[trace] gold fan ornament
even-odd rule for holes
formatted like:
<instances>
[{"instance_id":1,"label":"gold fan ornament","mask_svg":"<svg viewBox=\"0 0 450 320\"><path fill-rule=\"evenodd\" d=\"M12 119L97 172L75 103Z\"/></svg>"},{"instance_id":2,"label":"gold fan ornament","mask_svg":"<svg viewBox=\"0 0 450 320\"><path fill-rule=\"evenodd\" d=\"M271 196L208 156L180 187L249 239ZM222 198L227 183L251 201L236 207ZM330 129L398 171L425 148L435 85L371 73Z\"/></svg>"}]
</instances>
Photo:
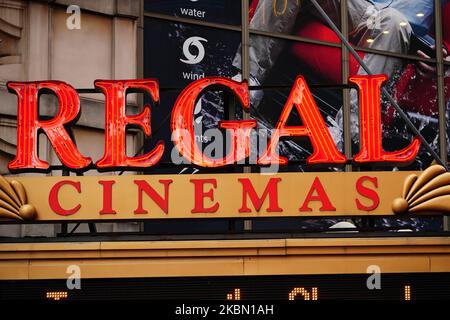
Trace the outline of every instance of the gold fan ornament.
<instances>
[{"instance_id":1,"label":"gold fan ornament","mask_svg":"<svg viewBox=\"0 0 450 320\"><path fill-rule=\"evenodd\" d=\"M444 167L439 165L432 165L421 173L420 175L412 174L405 179L401 198L397 198L393 201L392 206L394 213L399 214L405 213L420 214L436 213L445 214L450 214L450 173L446 171Z\"/></svg>"},{"instance_id":2,"label":"gold fan ornament","mask_svg":"<svg viewBox=\"0 0 450 320\"><path fill-rule=\"evenodd\" d=\"M24 186L19 182L13 179L11 182L7 181L4 177L0 175L0 219L16 220L20 220L25 221L34 220L36 216L36 211L35 207L28 203L27 195Z\"/></svg>"}]
</instances>

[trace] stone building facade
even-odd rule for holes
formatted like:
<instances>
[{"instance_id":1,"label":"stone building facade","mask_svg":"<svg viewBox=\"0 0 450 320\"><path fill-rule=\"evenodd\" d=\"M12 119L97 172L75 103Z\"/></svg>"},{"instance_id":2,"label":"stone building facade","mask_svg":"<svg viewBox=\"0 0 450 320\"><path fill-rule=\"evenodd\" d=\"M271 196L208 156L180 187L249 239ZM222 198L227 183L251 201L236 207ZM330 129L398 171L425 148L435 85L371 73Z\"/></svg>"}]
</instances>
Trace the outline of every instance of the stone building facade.
<instances>
[{"instance_id":1,"label":"stone building facade","mask_svg":"<svg viewBox=\"0 0 450 320\"><path fill-rule=\"evenodd\" d=\"M137 78L139 74L139 45L141 0L50 0L46 1L0 0L0 174L8 175L7 163L14 158L16 146L16 131L17 97L6 90L6 82L13 81L59 80L69 83L76 88L93 88L94 79L120 79ZM104 145L104 116L103 94L80 94L80 101L83 112L73 132L80 151L98 160L103 153ZM2 225L0 229L0 236L16 237L31 236L55 236L61 229L61 225ZM52 164L59 164L58 160L45 136L41 134L39 146L40 157ZM56 98L51 95L43 95L40 99L40 116L54 116L56 108ZM109 224L97 224L98 231L139 231L141 226L135 223ZM127 153L132 154L139 149L139 136L130 131L127 138ZM138 109L138 97L132 94L128 99L130 114ZM88 227L83 225L77 231L86 231ZM52 175L61 175L61 171L54 171Z\"/></svg>"}]
</instances>

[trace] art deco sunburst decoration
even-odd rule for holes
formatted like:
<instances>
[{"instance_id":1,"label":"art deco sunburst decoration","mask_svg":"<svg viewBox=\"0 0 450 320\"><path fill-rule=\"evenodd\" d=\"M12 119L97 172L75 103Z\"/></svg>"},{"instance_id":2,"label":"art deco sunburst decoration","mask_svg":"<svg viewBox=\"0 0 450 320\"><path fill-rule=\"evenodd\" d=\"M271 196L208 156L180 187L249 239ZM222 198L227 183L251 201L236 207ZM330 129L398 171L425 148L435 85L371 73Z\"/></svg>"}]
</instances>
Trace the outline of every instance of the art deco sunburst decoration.
<instances>
[{"instance_id":1,"label":"art deco sunburst decoration","mask_svg":"<svg viewBox=\"0 0 450 320\"><path fill-rule=\"evenodd\" d=\"M13 180L11 182L7 181L4 177L0 175L0 219L17 220L31 220L35 219L36 215L36 211L35 207L28 203L27 195L24 186L19 181Z\"/></svg>"},{"instance_id":2,"label":"art deco sunburst decoration","mask_svg":"<svg viewBox=\"0 0 450 320\"><path fill-rule=\"evenodd\" d=\"M411 174L405 179L403 187L402 197L394 200L392 204L393 212L399 214L403 213L422 214L450 214L450 173L446 172L445 168L439 165L433 165L428 168L419 175L415 174Z\"/></svg>"}]
</instances>

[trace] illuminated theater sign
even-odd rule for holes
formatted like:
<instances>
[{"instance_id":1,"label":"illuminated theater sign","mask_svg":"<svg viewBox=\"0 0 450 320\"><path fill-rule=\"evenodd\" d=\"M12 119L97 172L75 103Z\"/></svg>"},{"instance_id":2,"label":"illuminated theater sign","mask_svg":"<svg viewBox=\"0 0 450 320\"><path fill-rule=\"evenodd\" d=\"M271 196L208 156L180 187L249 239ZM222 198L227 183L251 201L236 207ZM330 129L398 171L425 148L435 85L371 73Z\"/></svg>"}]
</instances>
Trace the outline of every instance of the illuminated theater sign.
<instances>
[{"instance_id":1,"label":"illuminated theater sign","mask_svg":"<svg viewBox=\"0 0 450 320\"><path fill-rule=\"evenodd\" d=\"M362 215L427 214L448 212L450 205L450 177L443 167L432 166L421 174L406 172L364 172L250 174L167 175L30 177L9 177L0 179L0 217L7 221L37 220L42 221L195 218L264 217ZM40 159L38 153L38 133L44 131L63 166L71 170L81 172L95 168L100 171L110 171L119 169L134 170L155 166L161 160L165 147L162 141L146 154L130 157L125 152L126 126L131 125L141 127L147 137L151 135L150 106L146 105L140 114L129 116L125 112L127 92L146 92L156 104L159 100L159 87L156 79L135 80L96 80L95 87L105 95L105 152L95 164L78 150L67 129L81 115L78 92L68 84L60 81L10 82L6 85L10 92L18 96L17 155L8 165L11 172L46 172L50 170L50 164ZM173 107L171 121L172 140L179 153L191 164L202 167L215 168L232 165L249 157L251 146L250 132L258 127L256 120L221 121L217 126L228 131L231 138L229 151L223 158L211 157L205 154L195 141L193 117L195 105L201 95L207 90L219 87L227 90L237 97L245 111L249 112L249 90L247 84L220 77L209 77L192 82L180 94ZM306 160L309 165L343 165L349 161L337 148L303 77L298 76L265 150L258 156L257 165L286 165L289 161L277 153L277 146L281 138L306 137L311 143L314 153ZM348 81L358 87L360 98L360 152L351 160L358 164L389 163L397 165L406 164L415 159L421 142L416 138L404 149L387 153L382 147L380 92L382 84L388 78L384 75L350 77ZM50 120L40 120L38 106L39 93L50 92L57 96L59 104L58 113ZM294 105L302 122L302 126L287 126Z\"/></svg>"}]
</instances>

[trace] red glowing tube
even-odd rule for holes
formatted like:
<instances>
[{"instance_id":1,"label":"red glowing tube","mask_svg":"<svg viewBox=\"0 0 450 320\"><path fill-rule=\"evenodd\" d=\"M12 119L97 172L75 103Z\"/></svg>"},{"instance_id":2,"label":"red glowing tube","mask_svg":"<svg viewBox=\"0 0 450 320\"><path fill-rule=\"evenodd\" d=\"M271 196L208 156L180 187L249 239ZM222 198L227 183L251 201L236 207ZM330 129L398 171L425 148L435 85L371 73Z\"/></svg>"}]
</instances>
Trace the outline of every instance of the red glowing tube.
<instances>
[{"instance_id":1,"label":"red glowing tube","mask_svg":"<svg viewBox=\"0 0 450 320\"><path fill-rule=\"evenodd\" d=\"M305 81L302 76L298 76L286 103L270 140L268 147L258 160L258 164L262 165L277 164L285 165L288 161L287 157L279 156L276 151L276 147L281 137L300 137L305 136L309 138L313 146L314 152L307 160L307 164L340 163L344 163L348 160L337 149L319 110ZM294 104L305 126L286 126L290 114Z\"/></svg>"},{"instance_id":2,"label":"red glowing tube","mask_svg":"<svg viewBox=\"0 0 450 320\"><path fill-rule=\"evenodd\" d=\"M208 77L196 81L192 83L182 91L175 103L172 113L171 123L172 137L174 144L182 155L189 161L194 164L204 167L219 167L232 164L249 156L250 150L250 139L251 129L256 127L256 120L222 121L218 124L220 128L229 129L231 134L231 144L230 151L224 158L216 159L204 155L197 145L195 141L193 122L193 117L195 105L199 96L206 88L216 85L225 86L235 94L241 102L245 111L249 112L249 96L247 82L240 83L226 78L218 77Z\"/></svg>"},{"instance_id":3,"label":"red glowing tube","mask_svg":"<svg viewBox=\"0 0 450 320\"><path fill-rule=\"evenodd\" d=\"M76 121L80 114L79 98L75 89L66 83L59 81L41 81L37 82L10 82L6 85L10 91L18 96L17 153L15 159L8 164L10 171L27 170L48 170L50 165L38 157L38 133L41 129L47 136L56 153L64 166L73 170L82 170L88 168L91 163L91 159L82 155L66 130L67 126ZM254 120L219 121L219 128L227 130L231 137L230 150L223 158L213 158L205 155L196 143L194 128L194 113L195 105L202 93L214 86L224 87L238 97L245 111L249 112L249 95L247 82L240 83L223 77L208 77L193 82L181 92L174 105L171 120L172 139L180 154L193 164L204 167L220 167L234 164L249 157L251 133L258 123ZM126 94L129 89L147 92L155 102L159 102L159 87L156 79L137 80L97 80L94 85L105 94L105 150L101 159L95 164L99 170L113 170L117 168L129 168L133 169L151 167L160 161L164 151L164 144L161 140L152 151L140 156L130 157L126 156L126 129L129 124L141 127L147 137L151 135L151 115L150 106L146 104L140 115L126 116ZM303 77L299 75L296 80L269 141L269 145L257 161L258 165L287 164L287 158L278 155L276 148L281 137L307 137L313 146L313 154L305 160L310 164L341 164L347 161L346 157L340 153L336 146L308 87ZM416 157L420 147L420 140L415 137L409 146L399 151L385 152L382 147L381 112L380 104L381 86L388 76L382 75L364 76L350 76L349 81L359 87L360 105L359 113L361 150L353 160L358 163L408 163ZM49 120L39 120L38 99L40 90L52 91L57 97L59 106L57 115ZM299 126L286 126L294 105L303 124Z\"/></svg>"},{"instance_id":4,"label":"red glowing tube","mask_svg":"<svg viewBox=\"0 0 450 320\"><path fill-rule=\"evenodd\" d=\"M41 128L44 131L63 165L71 169L80 170L90 165L91 161L90 157L84 157L78 150L64 126L76 121L79 116L80 110L79 98L75 89L70 85L60 81L39 81L37 82L9 82L7 86L10 92L15 93L18 97L17 136L17 151L15 159L9 163L8 167L11 171L18 170L47 170L49 167L49 163L40 159L38 155L38 132ZM38 98L40 90L50 90L57 96L59 104L59 109L57 115L53 118L49 120L39 121Z\"/></svg>"},{"instance_id":5,"label":"red glowing tube","mask_svg":"<svg viewBox=\"0 0 450 320\"><path fill-rule=\"evenodd\" d=\"M360 106L360 139L361 149L354 159L355 162L364 163L379 163L383 162L408 163L414 160L420 148L420 140L416 137L409 146L399 151L391 152L385 152L382 147L381 106L380 108L381 86L388 78L386 75L361 75L359 76L353 76L349 77L349 82L356 84L359 88Z\"/></svg>"},{"instance_id":6,"label":"red glowing tube","mask_svg":"<svg viewBox=\"0 0 450 320\"><path fill-rule=\"evenodd\" d=\"M129 116L126 115L126 91L129 89L137 89L147 92L155 102L159 101L159 89L157 80L151 79L144 79L142 80L95 80L95 87L101 89L105 96L105 149L103 157L95 163L98 169L107 169L121 167L143 168L152 166L160 161L164 151L164 144L161 140L154 149L144 155L135 157L128 157L126 154L126 125L137 125L143 128L145 135L151 136L150 109L150 105L145 105L143 110L139 115Z\"/></svg>"}]
</instances>

